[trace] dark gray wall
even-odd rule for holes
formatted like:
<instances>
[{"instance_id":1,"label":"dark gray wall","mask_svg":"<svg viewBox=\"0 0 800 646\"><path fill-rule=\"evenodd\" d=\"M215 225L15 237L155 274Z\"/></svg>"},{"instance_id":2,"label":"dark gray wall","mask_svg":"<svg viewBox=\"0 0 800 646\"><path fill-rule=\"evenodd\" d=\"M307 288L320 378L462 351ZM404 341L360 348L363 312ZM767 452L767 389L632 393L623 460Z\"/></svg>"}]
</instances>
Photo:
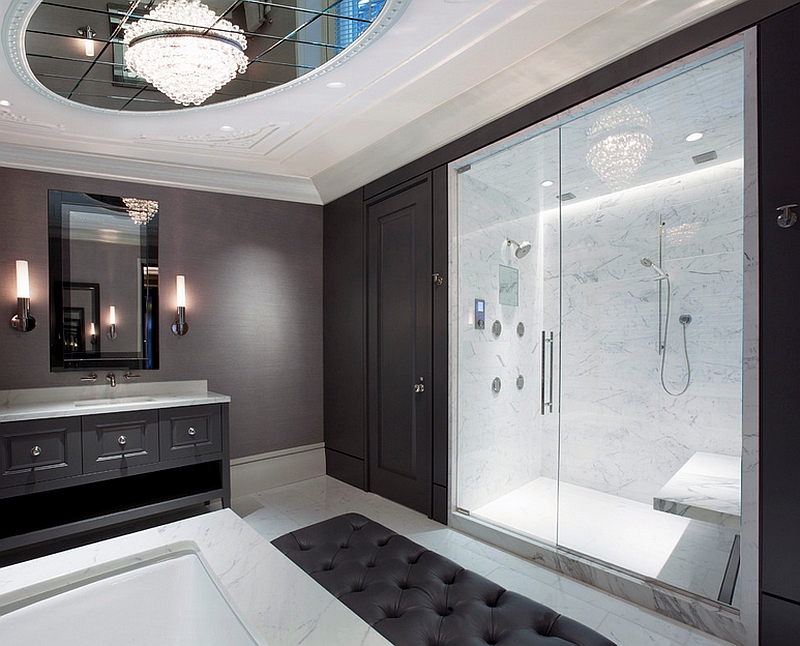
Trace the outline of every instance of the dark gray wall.
<instances>
[{"instance_id":1,"label":"dark gray wall","mask_svg":"<svg viewBox=\"0 0 800 646\"><path fill-rule=\"evenodd\" d=\"M0 294L8 320L15 312L15 259L30 261L32 314L38 320L36 329L24 335L13 330L7 322L0 321L0 390L8 389L79 385L79 373L50 373L49 365L47 189L57 189L153 199L160 201L159 231L161 370L142 372L144 381L207 379L210 390L231 395L231 457L240 457L323 441L322 322L322 207L294 203L0 168L0 193L3 197L0 213ZM170 332L175 311L175 274L186 275L188 335L179 338Z\"/></svg>"}]
</instances>

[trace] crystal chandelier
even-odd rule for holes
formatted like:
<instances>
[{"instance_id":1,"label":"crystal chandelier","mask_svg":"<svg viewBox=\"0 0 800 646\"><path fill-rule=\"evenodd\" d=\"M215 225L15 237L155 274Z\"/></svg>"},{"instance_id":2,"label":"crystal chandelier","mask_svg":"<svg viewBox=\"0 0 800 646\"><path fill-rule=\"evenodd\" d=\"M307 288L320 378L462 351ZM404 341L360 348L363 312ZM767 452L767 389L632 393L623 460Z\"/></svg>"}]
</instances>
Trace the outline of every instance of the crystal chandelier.
<instances>
[{"instance_id":1,"label":"crystal chandelier","mask_svg":"<svg viewBox=\"0 0 800 646\"><path fill-rule=\"evenodd\" d=\"M134 222L139 225L146 225L157 214L159 205L158 201L135 198L121 198L126 207L129 215Z\"/></svg>"},{"instance_id":2,"label":"crystal chandelier","mask_svg":"<svg viewBox=\"0 0 800 646\"><path fill-rule=\"evenodd\" d=\"M241 28L218 16L198 0L165 0L144 17L126 28L123 41L127 46L124 58L128 68L145 79L175 102L184 105L199 105L239 73L246 72L248 60L244 53L247 43Z\"/></svg>"},{"instance_id":3,"label":"crystal chandelier","mask_svg":"<svg viewBox=\"0 0 800 646\"><path fill-rule=\"evenodd\" d=\"M587 162L592 171L607 185L615 191L627 187L636 173L644 164L653 146L653 140L649 133L652 124L650 116L632 105L626 104L617 106L605 114L587 130L587 136L591 146L586 156Z\"/></svg>"}]
</instances>

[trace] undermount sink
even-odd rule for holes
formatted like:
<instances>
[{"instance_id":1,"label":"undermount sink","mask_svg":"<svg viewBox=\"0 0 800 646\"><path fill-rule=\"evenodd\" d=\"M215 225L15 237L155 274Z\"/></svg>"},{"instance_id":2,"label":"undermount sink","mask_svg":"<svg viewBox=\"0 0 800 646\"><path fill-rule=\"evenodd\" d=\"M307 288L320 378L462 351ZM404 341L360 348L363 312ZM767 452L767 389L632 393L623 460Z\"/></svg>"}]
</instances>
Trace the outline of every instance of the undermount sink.
<instances>
[{"instance_id":1,"label":"undermount sink","mask_svg":"<svg viewBox=\"0 0 800 646\"><path fill-rule=\"evenodd\" d=\"M123 405L139 403L153 402L158 401L154 398L145 396L131 396L129 397L107 398L75 401L74 404L77 407L101 406L116 405Z\"/></svg>"}]
</instances>

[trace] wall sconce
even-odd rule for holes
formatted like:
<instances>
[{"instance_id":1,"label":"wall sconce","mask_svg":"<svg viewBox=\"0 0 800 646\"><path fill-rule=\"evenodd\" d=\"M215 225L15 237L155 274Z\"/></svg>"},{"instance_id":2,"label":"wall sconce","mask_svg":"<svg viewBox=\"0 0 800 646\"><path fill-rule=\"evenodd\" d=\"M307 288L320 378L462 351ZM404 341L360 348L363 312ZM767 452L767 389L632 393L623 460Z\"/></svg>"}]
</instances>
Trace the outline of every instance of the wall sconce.
<instances>
[{"instance_id":1,"label":"wall sconce","mask_svg":"<svg viewBox=\"0 0 800 646\"><path fill-rule=\"evenodd\" d=\"M29 279L28 262L23 260L16 260L16 267L17 297L17 314L11 320L11 326L16 330L22 332L28 332L34 329L36 324L35 318L30 315L30 286Z\"/></svg>"},{"instance_id":2,"label":"wall sconce","mask_svg":"<svg viewBox=\"0 0 800 646\"><path fill-rule=\"evenodd\" d=\"M80 28L76 31L83 39L84 43L85 55L92 58L95 56L94 37L96 33L88 24L86 27Z\"/></svg>"},{"instance_id":3,"label":"wall sconce","mask_svg":"<svg viewBox=\"0 0 800 646\"><path fill-rule=\"evenodd\" d=\"M112 340L116 339L117 335L116 328L116 315L115 306L109 306L109 330L107 333L107 337Z\"/></svg>"},{"instance_id":4,"label":"wall sconce","mask_svg":"<svg viewBox=\"0 0 800 646\"><path fill-rule=\"evenodd\" d=\"M188 332L188 325L185 320L185 277L179 274L176 278L176 295L177 317L172 326L172 332L180 337Z\"/></svg>"}]
</instances>

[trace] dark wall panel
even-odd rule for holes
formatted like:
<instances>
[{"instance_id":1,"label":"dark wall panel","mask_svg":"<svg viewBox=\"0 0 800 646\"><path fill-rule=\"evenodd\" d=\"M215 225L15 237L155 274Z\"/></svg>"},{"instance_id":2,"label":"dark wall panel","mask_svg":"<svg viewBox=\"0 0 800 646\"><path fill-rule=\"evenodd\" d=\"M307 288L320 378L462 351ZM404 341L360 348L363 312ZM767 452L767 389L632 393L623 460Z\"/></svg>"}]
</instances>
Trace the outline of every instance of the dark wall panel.
<instances>
[{"instance_id":1,"label":"dark wall panel","mask_svg":"<svg viewBox=\"0 0 800 646\"><path fill-rule=\"evenodd\" d=\"M797 472L800 461L800 407L798 369L800 362L800 338L790 331L800 316L800 292L794 279L794 272L800 262L800 225L783 229L776 225L777 207L800 202L800 163L796 154L800 146L800 125L797 119L797 107L800 103L800 77L797 66L800 50L796 34L800 24L800 6L762 23L759 30L760 209L760 379L761 567L763 591L800 604L800 552L797 547L800 530L800 477ZM800 610L794 609L795 627Z\"/></svg>"},{"instance_id":2,"label":"dark wall panel","mask_svg":"<svg viewBox=\"0 0 800 646\"><path fill-rule=\"evenodd\" d=\"M361 191L356 191L325 206L324 213L323 259L324 267L324 325L323 329L324 355L325 442L327 447L341 453L364 460L366 439L366 390L365 231Z\"/></svg>"},{"instance_id":3,"label":"dark wall panel","mask_svg":"<svg viewBox=\"0 0 800 646\"><path fill-rule=\"evenodd\" d=\"M37 329L24 335L16 332L7 324L0 324L0 389L78 386L80 373L50 373L49 366L47 215L47 189L154 198L160 202L159 261L163 287L160 292L161 370L143 372L143 381L208 379L209 389L231 395L231 458L251 455L323 441L322 308L322 207L262 199L0 168L0 190L4 198L0 217L0 291L9 320L15 310L15 259L26 259L30 262L33 317L37 318ZM186 275L188 335L177 338L170 330L174 318L175 274Z\"/></svg>"}]
</instances>

